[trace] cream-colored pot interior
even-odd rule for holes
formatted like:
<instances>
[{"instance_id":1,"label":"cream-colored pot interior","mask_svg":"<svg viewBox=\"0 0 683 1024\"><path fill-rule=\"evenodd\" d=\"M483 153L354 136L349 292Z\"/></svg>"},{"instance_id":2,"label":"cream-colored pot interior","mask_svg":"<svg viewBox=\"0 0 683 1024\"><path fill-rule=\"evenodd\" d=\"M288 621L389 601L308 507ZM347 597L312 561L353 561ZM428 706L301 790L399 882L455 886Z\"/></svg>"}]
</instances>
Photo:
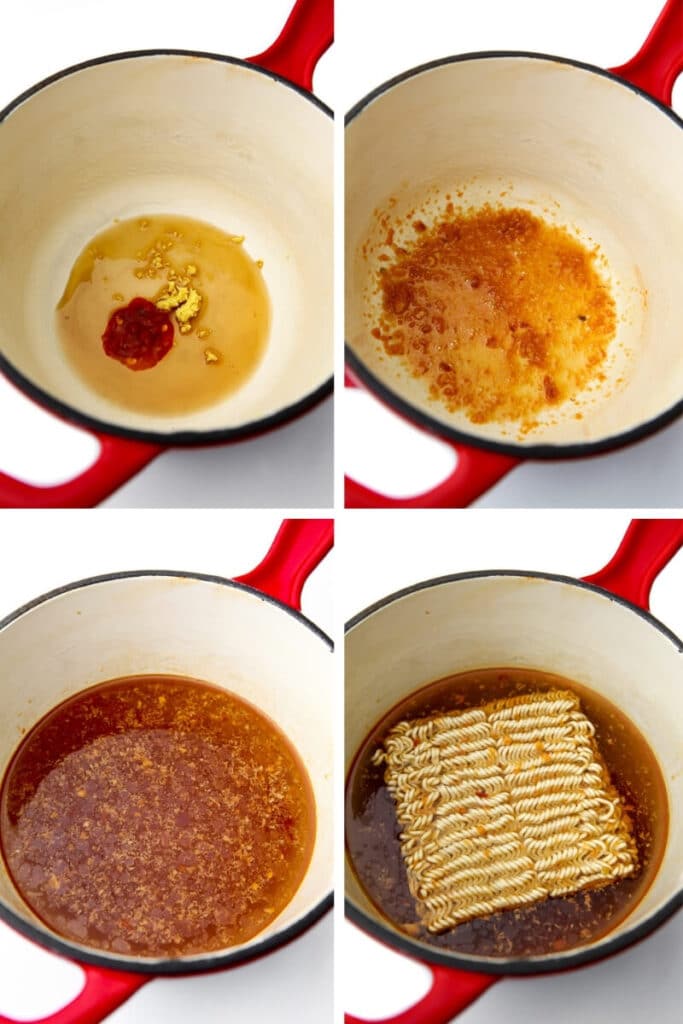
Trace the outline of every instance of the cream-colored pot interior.
<instances>
[{"instance_id":1,"label":"cream-colored pot interior","mask_svg":"<svg viewBox=\"0 0 683 1024\"><path fill-rule=\"evenodd\" d=\"M567 582L513 575L489 575L427 585L374 611L348 632L346 640L346 771L373 725L402 698L420 687L447 675L481 667L523 666L547 670L586 685L615 703L642 732L658 759L667 787L670 817L668 839L662 863L649 890L623 923L606 937L581 949L599 952L600 947L644 922L683 888L683 654L672 638L608 595ZM346 892L351 902L372 918L379 919L347 863ZM553 963L572 956L574 949L564 954L551 954ZM458 954L460 959L482 960Z\"/></svg>"},{"instance_id":2,"label":"cream-colored pot interior","mask_svg":"<svg viewBox=\"0 0 683 1024\"><path fill-rule=\"evenodd\" d=\"M332 122L325 112L297 91L252 68L205 57L154 55L120 59L83 68L46 86L18 106L0 126L0 265L0 352L29 381L77 411L116 426L163 433L232 429L275 414L314 393L332 374ZM253 375L235 394L200 412L162 417L127 411L90 391L66 361L55 332L55 311L75 259L92 237L114 221L146 213L168 213L194 217L245 238L251 256L264 259L263 271L272 306L271 335L263 358Z\"/></svg>"},{"instance_id":3,"label":"cream-colored pot interior","mask_svg":"<svg viewBox=\"0 0 683 1024\"><path fill-rule=\"evenodd\" d=\"M495 56L458 60L413 74L373 99L351 120L346 131L346 335L352 351L391 393L441 424L479 438L529 446L536 444L571 445L604 441L639 427L683 400L683 311L677 259L683 240L683 130L646 98L612 79L567 63L542 58ZM428 386L405 371L398 359L383 356L380 343L371 336L380 302L374 290L380 250L364 256L362 246L382 239L388 230L377 222L376 211L387 211L394 220L410 209L424 210L426 224L433 221L435 208L444 209L446 193L461 193L464 205L476 207L486 202L526 208L601 250L617 307L618 329L607 358L606 379L593 390L542 415L537 426L522 435L515 423L472 424L463 413L452 414L428 395Z\"/></svg>"},{"instance_id":4,"label":"cream-colored pot interior","mask_svg":"<svg viewBox=\"0 0 683 1024\"><path fill-rule=\"evenodd\" d=\"M167 673L191 676L223 687L252 703L280 726L302 757L313 786L317 820L315 847L307 874L292 901L274 922L248 943L225 951L245 950L281 933L315 908L332 890L333 833L332 812L332 654L326 641L304 623L256 593L213 582L184 577L143 575L93 583L61 593L29 610L0 631L1 690L3 711L0 721L0 775L4 771L24 732L59 702L86 687L112 678L139 673ZM19 897L0 857L0 900L26 921L46 932ZM101 953L101 957L118 964L129 958ZM203 956L182 957L184 963L201 963ZM68 941L76 957L81 946Z\"/></svg>"}]
</instances>

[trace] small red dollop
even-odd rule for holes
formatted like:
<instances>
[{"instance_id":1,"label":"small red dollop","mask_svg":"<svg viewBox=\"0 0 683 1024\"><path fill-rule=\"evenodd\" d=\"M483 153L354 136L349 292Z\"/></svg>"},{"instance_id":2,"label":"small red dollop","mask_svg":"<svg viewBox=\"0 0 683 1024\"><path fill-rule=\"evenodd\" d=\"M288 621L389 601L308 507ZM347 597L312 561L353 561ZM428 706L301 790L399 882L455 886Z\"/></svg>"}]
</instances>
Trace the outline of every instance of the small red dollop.
<instances>
[{"instance_id":1,"label":"small red dollop","mask_svg":"<svg viewBox=\"0 0 683 1024\"><path fill-rule=\"evenodd\" d=\"M105 353L135 371L152 368L169 352L173 344L173 326L169 313L158 309L153 302L137 296L127 306L117 309L112 313L102 338Z\"/></svg>"}]
</instances>

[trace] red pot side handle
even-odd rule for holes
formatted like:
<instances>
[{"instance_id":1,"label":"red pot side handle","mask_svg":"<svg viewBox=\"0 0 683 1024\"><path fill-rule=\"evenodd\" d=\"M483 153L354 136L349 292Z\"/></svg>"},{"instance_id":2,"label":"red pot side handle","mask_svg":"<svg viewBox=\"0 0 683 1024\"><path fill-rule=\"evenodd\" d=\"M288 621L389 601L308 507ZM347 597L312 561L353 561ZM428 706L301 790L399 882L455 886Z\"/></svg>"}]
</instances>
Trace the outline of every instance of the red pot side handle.
<instances>
[{"instance_id":1,"label":"red pot side handle","mask_svg":"<svg viewBox=\"0 0 683 1024\"><path fill-rule=\"evenodd\" d=\"M332 43L334 30L334 9L333 0L297 0L279 36L270 47L258 55L248 58L248 61L280 76L308 91L312 91L312 77L316 64Z\"/></svg>"},{"instance_id":2,"label":"red pot side handle","mask_svg":"<svg viewBox=\"0 0 683 1024\"><path fill-rule=\"evenodd\" d=\"M140 471L163 450L160 446L127 440L93 432L100 445L100 452L94 463L78 476L62 484L44 487L25 483L0 471L0 508L89 508L97 505Z\"/></svg>"},{"instance_id":3,"label":"red pot side handle","mask_svg":"<svg viewBox=\"0 0 683 1024\"><path fill-rule=\"evenodd\" d=\"M269 550L261 563L250 572L235 578L235 582L243 583L287 604L296 610L301 610L301 596L304 584L313 571L333 546L333 519L285 519L282 524Z\"/></svg>"},{"instance_id":4,"label":"red pot side handle","mask_svg":"<svg viewBox=\"0 0 683 1024\"><path fill-rule=\"evenodd\" d=\"M612 72L642 89L667 106L671 105L673 87L677 77L683 70L683 0L668 0L643 45L634 58L621 66L611 69Z\"/></svg>"},{"instance_id":5,"label":"red pot side handle","mask_svg":"<svg viewBox=\"0 0 683 1024\"><path fill-rule=\"evenodd\" d=\"M631 522L614 556L601 571L583 578L585 582L599 586L639 606L645 610L649 610L650 591L655 579L683 545L683 519L642 519Z\"/></svg>"},{"instance_id":6,"label":"red pot side handle","mask_svg":"<svg viewBox=\"0 0 683 1024\"><path fill-rule=\"evenodd\" d=\"M416 496L405 498L391 498L364 486L349 477L345 477L345 507L362 509L379 508L465 508L493 486L517 465L521 460L454 443L448 442L456 453L457 463L452 473L433 489ZM360 387L349 371L345 370L344 385L351 388Z\"/></svg>"},{"instance_id":7,"label":"red pot side handle","mask_svg":"<svg viewBox=\"0 0 683 1024\"><path fill-rule=\"evenodd\" d=\"M442 967L430 967L433 982L429 992L416 1004L394 1016L377 1021L369 1022L349 1014L345 1014L345 1024L447 1024L469 1006L497 980L496 976L473 973Z\"/></svg>"},{"instance_id":8,"label":"red pot side handle","mask_svg":"<svg viewBox=\"0 0 683 1024\"><path fill-rule=\"evenodd\" d=\"M465 508L493 486L517 465L520 460L460 445L450 444L457 456L457 464L452 473L434 488L417 496L405 498L390 498L372 490L347 477L345 481L345 508Z\"/></svg>"},{"instance_id":9,"label":"red pot side handle","mask_svg":"<svg viewBox=\"0 0 683 1024\"><path fill-rule=\"evenodd\" d=\"M29 1023L31 1024L98 1024L150 980L149 976L138 974L129 974L88 965L79 965L85 973L85 985L77 997L66 1006L52 1014ZM19 1024L13 1019L0 1015L0 1024Z\"/></svg>"}]
</instances>

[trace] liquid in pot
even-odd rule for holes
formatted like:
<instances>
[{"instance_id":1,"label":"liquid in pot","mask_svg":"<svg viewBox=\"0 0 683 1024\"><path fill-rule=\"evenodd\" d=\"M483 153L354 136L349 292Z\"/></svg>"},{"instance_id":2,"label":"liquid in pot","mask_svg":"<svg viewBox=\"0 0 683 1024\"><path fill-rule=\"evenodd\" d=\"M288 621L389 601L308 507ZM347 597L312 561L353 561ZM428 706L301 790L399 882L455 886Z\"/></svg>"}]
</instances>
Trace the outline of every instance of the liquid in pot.
<instances>
[{"instance_id":1,"label":"liquid in pot","mask_svg":"<svg viewBox=\"0 0 683 1024\"><path fill-rule=\"evenodd\" d=\"M152 215L116 222L92 239L76 259L56 312L57 329L67 361L88 387L126 410L159 415L180 414L211 406L238 390L249 380L264 354L270 327L270 304L259 260L252 259L246 248L247 241L203 222L180 216Z\"/></svg>"},{"instance_id":2,"label":"liquid in pot","mask_svg":"<svg viewBox=\"0 0 683 1024\"><path fill-rule=\"evenodd\" d=\"M657 760L641 733L614 705L587 688L569 680L537 670L496 668L473 671L442 679L415 692L385 715L366 739L350 770L346 794L346 841L348 857L360 883L377 910L410 937L445 950L486 957L526 957L561 952L597 940L615 928L632 911L653 881L664 852L668 827L668 809L665 784ZM384 782L384 767L372 765L371 759L388 730L399 721L474 707L498 699L554 688L573 690L580 697L582 710L596 727L596 743L633 823L640 868L635 876L568 896L549 898L521 909L502 911L461 924L441 934L429 933L420 921L408 885L399 839L400 830L391 797Z\"/></svg>"},{"instance_id":3,"label":"liquid in pot","mask_svg":"<svg viewBox=\"0 0 683 1024\"><path fill-rule=\"evenodd\" d=\"M72 941L117 953L145 957L172 957L227 948L248 941L274 920L292 898L307 871L315 836L315 811L311 786L301 759L282 732L264 714L232 693L196 680L171 676L139 676L119 679L87 689L52 710L26 736L13 757L0 790L0 844L12 881L30 909L52 930Z\"/></svg>"}]
</instances>

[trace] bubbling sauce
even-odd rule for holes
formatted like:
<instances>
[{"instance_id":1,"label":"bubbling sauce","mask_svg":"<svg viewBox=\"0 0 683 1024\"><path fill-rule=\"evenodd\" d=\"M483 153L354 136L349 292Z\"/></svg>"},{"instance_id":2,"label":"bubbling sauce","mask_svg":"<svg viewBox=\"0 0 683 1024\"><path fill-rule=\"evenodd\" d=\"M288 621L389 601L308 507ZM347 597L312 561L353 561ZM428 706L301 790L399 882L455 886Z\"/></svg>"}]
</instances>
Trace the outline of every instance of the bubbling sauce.
<instances>
[{"instance_id":1,"label":"bubbling sauce","mask_svg":"<svg viewBox=\"0 0 683 1024\"><path fill-rule=\"evenodd\" d=\"M231 693L197 680L171 676L143 676L118 679L87 689L54 709L29 732L15 753L0 790L0 844L12 881L30 909L49 927L67 939L120 954L148 957L172 957L226 948L247 941L268 925L291 900L306 872L316 835L312 787L299 757L280 730L258 710Z\"/></svg>"},{"instance_id":2,"label":"bubbling sauce","mask_svg":"<svg viewBox=\"0 0 683 1024\"><path fill-rule=\"evenodd\" d=\"M399 245L389 229L377 284L383 310L371 333L380 341L386 354L401 359L413 376L425 378L432 396L452 412L463 409L472 423L514 421L527 430L536 425L536 417L545 410L571 399L605 379L603 368L616 328L616 307L608 285L598 271L598 249L589 250L563 228L552 226L525 209L484 207L460 212L449 202L444 215L429 226L420 220L413 221L414 240Z\"/></svg>"},{"instance_id":3,"label":"bubbling sauce","mask_svg":"<svg viewBox=\"0 0 683 1024\"><path fill-rule=\"evenodd\" d=\"M529 669L493 669L463 673L429 684L398 704L376 725L358 753L349 773L346 795L346 843L349 860L365 892L380 913L413 939L450 951L486 957L528 957L560 952L597 940L615 928L631 912L650 886L663 856L668 831L668 809L665 783L653 752L639 731L614 705L588 688L550 673ZM399 839L400 832L393 801L383 780L384 767L372 765L371 759L389 729L399 721L474 707L499 699L554 688L573 690L580 697L582 710L596 727L595 740L632 821L641 869L632 877L563 897L552 897L520 909L502 911L461 924L441 934L429 933L420 921L408 885Z\"/></svg>"},{"instance_id":4,"label":"bubbling sauce","mask_svg":"<svg viewBox=\"0 0 683 1024\"><path fill-rule=\"evenodd\" d=\"M127 410L158 415L176 415L211 406L233 393L249 380L265 352L270 326L270 303L259 261L255 261L246 250L244 237L228 235L214 226L185 217L152 215L117 222L93 238L78 256L56 311L57 331L67 360L89 389ZM129 323L131 306L142 301L158 309L158 318L171 324L172 342L166 345L160 332L133 330L139 325ZM146 339L148 343L144 352L138 347Z\"/></svg>"}]
</instances>

